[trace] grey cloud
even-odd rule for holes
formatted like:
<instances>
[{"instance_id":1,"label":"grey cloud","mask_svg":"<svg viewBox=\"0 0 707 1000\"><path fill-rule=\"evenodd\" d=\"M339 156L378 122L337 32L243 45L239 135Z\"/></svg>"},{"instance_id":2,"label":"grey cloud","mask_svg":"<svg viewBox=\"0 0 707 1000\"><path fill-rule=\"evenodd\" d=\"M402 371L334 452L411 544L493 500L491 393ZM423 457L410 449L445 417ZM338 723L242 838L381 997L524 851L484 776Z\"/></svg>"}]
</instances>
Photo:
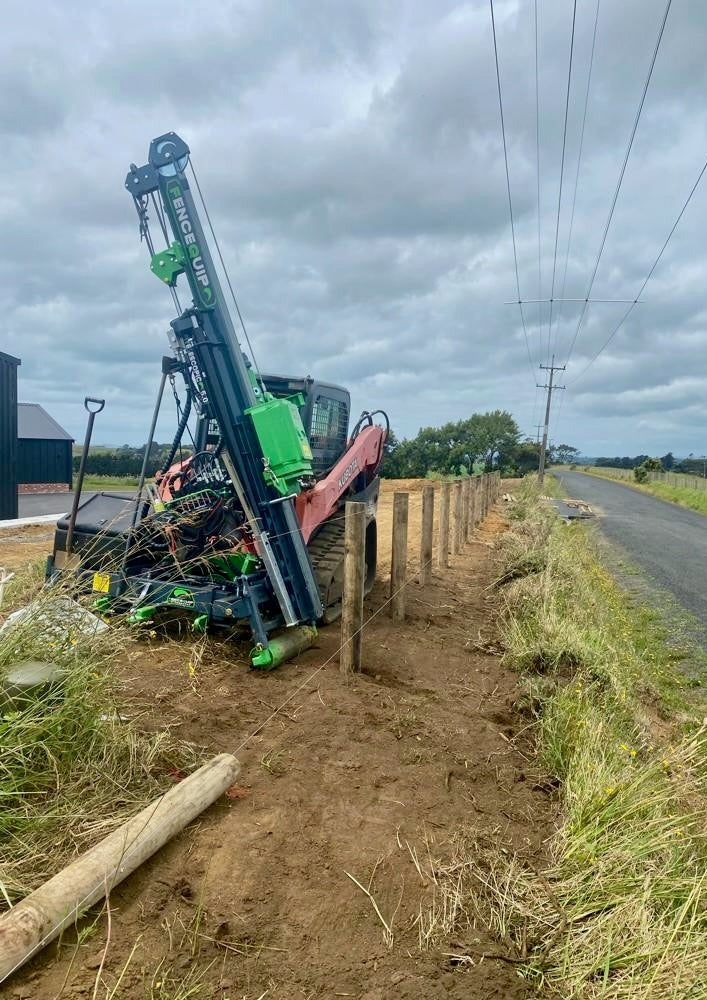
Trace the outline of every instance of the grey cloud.
<instances>
[{"instance_id":1,"label":"grey cloud","mask_svg":"<svg viewBox=\"0 0 707 1000\"><path fill-rule=\"evenodd\" d=\"M317 374L350 385L355 409L385 405L399 434L498 405L510 408L529 434L540 416L536 366L547 354L547 307L526 306L532 373L517 309L503 304L516 296L487 2L402 2L205 3L162 10L129 0L118 7L101 0L87 8L47 5L44 39L38 39L34 14L17 6L2 40L4 94L0 114L5 153L0 188L3 329L0 348L22 356L21 398L42 402L80 438L85 392L105 394L109 402L97 433L112 442L143 439L173 304L151 274L123 181L129 162L143 162L152 136L173 128L189 140L257 354L265 369ZM592 452L698 450L706 415L702 377L707 346L707 259L701 234L707 191L697 196L637 310L601 357L575 385L573 381L603 343L624 307L591 305L567 370L568 389L553 433ZM707 7L691 0L673 8L594 292L603 298L635 295L706 155L707 115L703 108ZM584 296L664 2L631 0L602 7L565 295ZM522 295L537 296L534 57L531 4L497 0L497 20ZM540 4L542 295L550 291L571 8L561 0ZM594 5L580 4L555 295L561 287ZM572 342L579 306L556 306L551 348L564 360Z\"/></svg>"}]
</instances>

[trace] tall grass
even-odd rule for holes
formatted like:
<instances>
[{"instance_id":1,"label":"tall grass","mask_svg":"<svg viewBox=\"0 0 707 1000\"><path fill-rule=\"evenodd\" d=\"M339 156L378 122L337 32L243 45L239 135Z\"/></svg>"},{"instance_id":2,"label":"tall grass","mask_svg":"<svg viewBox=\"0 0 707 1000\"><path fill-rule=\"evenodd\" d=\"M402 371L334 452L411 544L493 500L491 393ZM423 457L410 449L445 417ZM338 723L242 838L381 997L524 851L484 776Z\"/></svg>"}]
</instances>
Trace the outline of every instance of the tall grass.
<instances>
[{"instance_id":1,"label":"tall grass","mask_svg":"<svg viewBox=\"0 0 707 1000\"><path fill-rule=\"evenodd\" d=\"M526 675L536 710L538 750L544 766L561 782L561 820L550 845L550 864L542 876L521 859L491 848L473 862L473 888L478 910L527 958L524 970L546 994L568 997L656 1000L707 997L707 733L697 722L685 725L684 685L673 652L665 645L653 613L632 604L599 561L583 525L566 526L538 504L530 485L522 488L516 525L503 540L504 569L499 582L504 604L501 626L509 663ZM676 705L681 704L681 726L675 722Z\"/></svg>"},{"instance_id":2,"label":"tall grass","mask_svg":"<svg viewBox=\"0 0 707 1000\"><path fill-rule=\"evenodd\" d=\"M50 661L66 672L60 689L41 690L13 702L5 698L0 709L0 907L7 906L55 873L72 857L103 836L167 786L169 766L185 767L193 761L193 755L164 734L146 736L120 715L112 665L129 640L121 629L112 629L93 635L84 634L62 615L48 631L45 616L53 600L70 596L53 590L39 594L35 613L0 635L0 675L22 660ZM17 592L29 597L27 581L19 581Z\"/></svg>"}]
</instances>

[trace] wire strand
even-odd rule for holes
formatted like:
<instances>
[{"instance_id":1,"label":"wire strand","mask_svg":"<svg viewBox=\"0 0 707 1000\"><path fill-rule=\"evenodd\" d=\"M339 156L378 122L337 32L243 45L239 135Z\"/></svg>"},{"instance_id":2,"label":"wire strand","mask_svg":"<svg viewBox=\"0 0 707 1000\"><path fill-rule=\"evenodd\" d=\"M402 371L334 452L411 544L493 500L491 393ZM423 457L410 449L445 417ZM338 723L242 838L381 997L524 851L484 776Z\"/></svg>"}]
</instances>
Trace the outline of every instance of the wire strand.
<instances>
[{"instance_id":1,"label":"wire strand","mask_svg":"<svg viewBox=\"0 0 707 1000\"><path fill-rule=\"evenodd\" d=\"M587 372L617 334L639 301L640 297L648 284L669 243L696 191L707 169L707 161L705 161L694 184L683 205L670 231L641 286L635 298L631 303L612 332L599 350L581 372L567 384L574 384Z\"/></svg>"},{"instance_id":2,"label":"wire strand","mask_svg":"<svg viewBox=\"0 0 707 1000\"><path fill-rule=\"evenodd\" d=\"M594 22L590 58L585 95L577 162L574 184L566 253L560 297L561 302L558 321L558 327L562 316L568 266L572 240L579 178L583 152L585 131L596 43L600 6L601 0L597 0Z\"/></svg>"},{"instance_id":3,"label":"wire strand","mask_svg":"<svg viewBox=\"0 0 707 1000\"><path fill-rule=\"evenodd\" d=\"M497 44L493 0L490 0L490 6L494 53L499 105L505 168L506 182L511 227L518 305L530 368L534 373L534 368L530 348L526 324L523 311L520 289L515 229L510 182L504 117Z\"/></svg>"},{"instance_id":4,"label":"wire strand","mask_svg":"<svg viewBox=\"0 0 707 1000\"><path fill-rule=\"evenodd\" d=\"M548 364L550 358L552 334L553 302L555 287L557 256L561 210L567 135L568 116L570 96L577 7L577 0L574 0L573 9L568 68L561 159L560 181L559 186L556 223L550 300L548 334L547 353Z\"/></svg>"},{"instance_id":5,"label":"wire strand","mask_svg":"<svg viewBox=\"0 0 707 1000\"><path fill-rule=\"evenodd\" d=\"M540 170L540 143L539 139L540 127L539 80L539 56L538 33L538 0L534 0L534 29L535 51L535 91L536 113L536 177L537 199L537 238L538 260L537 272L538 282L538 332L540 341L539 348L539 356L542 357L542 291L541 268L541 193Z\"/></svg>"},{"instance_id":6,"label":"wire strand","mask_svg":"<svg viewBox=\"0 0 707 1000\"><path fill-rule=\"evenodd\" d=\"M592 290L601 259L628 162L654 68L671 6L672 0L667 0L649 68L644 84L641 97L635 117L629 140L605 225L599 249L588 287L585 299L565 363L569 362L581 328L587 309L587 302Z\"/></svg>"},{"instance_id":7,"label":"wire strand","mask_svg":"<svg viewBox=\"0 0 707 1000\"><path fill-rule=\"evenodd\" d=\"M264 394L266 391L264 381L242 315L219 244L201 189L193 163L190 158L189 164L210 231L236 311L250 354L256 374L260 382Z\"/></svg>"}]
</instances>

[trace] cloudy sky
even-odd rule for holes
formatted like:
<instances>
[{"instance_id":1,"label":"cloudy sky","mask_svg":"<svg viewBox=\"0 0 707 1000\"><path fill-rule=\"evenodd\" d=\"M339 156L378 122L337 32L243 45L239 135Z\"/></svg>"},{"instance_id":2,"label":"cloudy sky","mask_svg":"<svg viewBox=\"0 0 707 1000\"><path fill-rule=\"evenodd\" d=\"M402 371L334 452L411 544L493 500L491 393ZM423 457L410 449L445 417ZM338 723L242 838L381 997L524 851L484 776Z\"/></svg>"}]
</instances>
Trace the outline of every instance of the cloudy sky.
<instances>
[{"instance_id":1,"label":"cloudy sky","mask_svg":"<svg viewBox=\"0 0 707 1000\"><path fill-rule=\"evenodd\" d=\"M170 296L151 274L123 179L130 162L145 163L150 138L172 129L187 138L258 358L264 370L314 375L350 386L354 410L384 406L399 436L488 408L508 408L533 436L542 410L517 307L504 304L516 296L488 3L417 0L249 0L151 5L129 1L9 3L4 7L0 97L2 257L0 349L21 357L20 399L41 403L79 439L84 431L83 395L105 395L95 441L140 443L144 440L172 308ZM591 304L568 362L565 395L551 434L592 454L707 450L707 249L704 237L707 175L635 311L598 360L584 371L627 307L617 304ZM611 300L635 297L707 156L707 5L701 0L674 0L592 296ZM596 0L579 0L554 295L585 296L666 0L602 0L569 253L567 249ZM533 0L495 0L522 298L550 297L572 9L572 0L539 0L540 276L539 280ZM525 313L532 365L546 362L548 350L548 306L527 305ZM564 364L576 329L579 305L555 305L550 347Z\"/></svg>"}]
</instances>

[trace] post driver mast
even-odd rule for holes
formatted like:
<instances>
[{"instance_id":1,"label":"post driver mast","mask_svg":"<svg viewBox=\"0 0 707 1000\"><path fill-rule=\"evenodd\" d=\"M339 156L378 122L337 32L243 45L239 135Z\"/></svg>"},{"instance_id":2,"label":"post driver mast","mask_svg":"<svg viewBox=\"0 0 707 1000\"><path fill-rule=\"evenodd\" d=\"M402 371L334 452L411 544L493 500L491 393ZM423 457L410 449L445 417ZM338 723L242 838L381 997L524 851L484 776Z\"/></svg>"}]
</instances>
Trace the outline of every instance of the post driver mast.
<instances>
[{"instance_id":1,"label":"post driver mast","mask_svg":"<svg viewBox=\"0 0 707 1000\"><path fill-rule=\"evenodd\" d=\"M322 615L322 602L310 559L295 512L294 499L303 488L312 484L312 454L295 399L271 397L240 346L186 174L190 153L188 145L173 131L154 139L150 146L147 165L131 167L124 184L134 200L140 222L140 230L152 254L151 267L154 273L174 290L179 276L185 273L194 303L171 322L170 342L190 388L200 424L217 428L219 468L223 467L240 504L264 573L244 573L238 581L236 608L215 590L203 595L198 607L219 624L233 617L249 619L257 645L267 647L267 631L277 625L270 609L274 598L285 626L316 622ZM175 239L162 250L155 252L148 226L148 208L151 202L167 239L165 218Z\"/></svg>"}]
</instances>

